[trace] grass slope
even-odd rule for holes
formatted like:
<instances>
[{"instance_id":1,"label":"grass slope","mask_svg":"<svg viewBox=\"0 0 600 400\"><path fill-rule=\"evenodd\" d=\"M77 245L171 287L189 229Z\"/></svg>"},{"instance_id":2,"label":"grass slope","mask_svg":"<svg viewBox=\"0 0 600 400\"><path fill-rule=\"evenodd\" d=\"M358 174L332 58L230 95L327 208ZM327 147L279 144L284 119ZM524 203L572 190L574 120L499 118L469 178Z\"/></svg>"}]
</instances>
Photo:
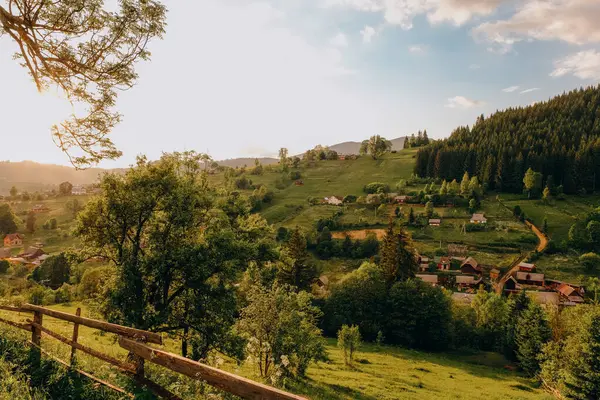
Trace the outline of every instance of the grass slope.
<instances>
[{"instance_id":1,"label":"grass slope","mask_svg":"<svg viewBox=\"0 0 600 400\"><path fill-rule=\"evenodd\" d=\"M334 339L328 339L326 346L330 361L308 367L308 379L296 382L289 382L289 390L315 400L324 399L340 400L361 399L365 400L386 399L469 399L478 398L499 399L550 399L544 392L532 386L529 380L503 368L506 362L502 355L491 353L446 353L432 354L395 347L365 344L356 355L354 367L349 367L344 364L342 351L337 347ZM126 352L115 344L115 334L100 334L95 330L81 326L79 333L80 343L121 359L125 358ZM81 368L111 381L116 379L115 372L104 363L78 352L78 361ZM220 368L257 380L253 366L245 363L240 366L232 360L226 358ZM44 335L42 346L63 359L68 359L69 347ZM69 337L72 331L72 324L44 316L44 325L50 329ZM96 317L85 305L75 303L70 305L57 305L49 308L74 313L77 306L82 306L82 315ZM28 316L0 311L0 317L13 320L24 321ZM168 339L164 348L174 353L178 353L178 343ZM156 369L157 377L165 370Z\"/></svg>"}]
</instances>

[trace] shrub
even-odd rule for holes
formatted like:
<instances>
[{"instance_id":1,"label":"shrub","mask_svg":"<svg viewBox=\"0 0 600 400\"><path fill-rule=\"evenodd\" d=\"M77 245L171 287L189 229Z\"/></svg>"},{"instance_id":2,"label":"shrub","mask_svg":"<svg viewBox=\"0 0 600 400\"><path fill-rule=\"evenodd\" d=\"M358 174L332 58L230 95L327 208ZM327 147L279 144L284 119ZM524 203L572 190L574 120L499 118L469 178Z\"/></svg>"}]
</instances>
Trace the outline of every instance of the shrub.
<instances>
[{"instance_id":1,"label":"shrub","mask_svg":"<svg viewBox=\"0 0 600 400\"><path fill-rule=\"evenodd\" d=\"M390 190L390 186L386 184L381 182L373 182L364 186L363 191L368 194L373 194L382 192L387 194Z\"/></svg>"},{"instance_id":2,"label":"shrub","mask_svg":"<svg viewBox=\"0 0 600 400\"><path fill-rule=\"evenodd\" d=\"M6 260L0 260L0 274L5 274L8 270L10 266L10 263Z\"/></svg>"},{"instance_id":3,"label":"shrub","mask_svg":"<svg viewBox=\"0 0 600 400\"><path fill-rule=\"evenodd\" d=\"M355 203L357 200L357 196L353 195L347 195L343 198L343 202L346 203Z\"/></svg>"},{"instance_id":4,"label":"shrub","mask_svg":"<svg viewBox=\"0 0 600 400\"><path fill-rule=\"evenodd\" d=\"M346 325L343 325L337 334L337 343L338 347L342 349L344 354L344 360L347 365L352 365L354 354L359 347L361 343L361 337L359 327L355 325L350 326ZM383 335L381 331L379 331L377 337L378 338L382 337Z\"/></svg>"}]
</instances>

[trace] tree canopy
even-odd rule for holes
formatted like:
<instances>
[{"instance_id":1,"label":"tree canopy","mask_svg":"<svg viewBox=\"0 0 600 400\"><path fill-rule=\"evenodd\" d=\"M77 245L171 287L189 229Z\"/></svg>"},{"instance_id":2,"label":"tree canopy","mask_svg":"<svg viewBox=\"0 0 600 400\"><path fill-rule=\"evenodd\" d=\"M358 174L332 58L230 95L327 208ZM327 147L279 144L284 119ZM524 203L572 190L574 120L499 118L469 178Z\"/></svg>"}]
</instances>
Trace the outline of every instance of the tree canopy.
<instances>
[{"instance_id":1,"label":"tree canopy","mask_svg":"<svg viewBox=\"0 0 600 400\"><path fill-rule=\"evenodd\" d=\"M203 358L211 349L218 348L226 351L230 328L234 322L237 309L234 282L237 276L252 262L259 264L275 259L271 227L259 216L251 213L249 200L234 192L218 192L209 186L198 153L188 152L163 155L159 161L149 162L143 157L139 158L136 165L124 174L106 174L101 181L102 195L91 200L79 215L76 233L81 237L87 257L100 256L112 262L116 268L115 286L109 289L103 308L106 316L113 321L149 330L178 333L183 330L182 351L185 355L189 337L194 358Z\"/></svg>"},{"instance_id":2,"label":"tree canopy","mask_svg":"<svg viewBox=\"0 0 600 400\"><path fill-rule=\"evenodd\" d=\"M466 126L456 128L448 139L437 141L419 150L416 157L415 173L422 177L436 177L448 180L459 179L466 171L471 176L477 176L482 184L492 189L515 193L522 193L525 173L529 168L540 173L545 183L551 175L554 184L561 185L566 193L578 193L583 189L588 192L595 190L600 182L600 125L597 119L600 106L600 86L571 91L544 102L539 102L532 106L512 108L492 114L488 117L480 116L472 127Z\"/></svg>"},{"instance_id":3,"label":"tree canopy","mask_svg":"<svg viewBox=\"0 0 600 400\"><path fill-rule=\"evenodd\" d=\"M70 119L52 127L52 136L58 147L65 152L75 166L82 167L97 163L103 159L113 159L119 157L121 153L107 136L122 117L115 109L118 91L130 88L135 84L137 76L134 66L140 60L147 60L150 55L148 48L149 41L164 34L166 9L160 2L151 0L126 0L118 2L118 9L112 10L101 0L82 1L78 0L44 1L36 0L8 1L8 6L0 6L0 36L11 38L17 44L18 50L15 57L28 72L40 92L54 85L76 106L87 109L83 116L74 114Z\"/></svg>"},{"instance_id":4,"label":"tree canopy","mask_svg":"<svg viewBox=\"0 0 600 400\"><path fill-rule=\"evenodd\" d=\"M392 143L379 135L374 135L367 140L363 141L360 148L360 154L369 154L373 159L377 159L386 153L391 151Z\"/></svg>"}]
</instances>

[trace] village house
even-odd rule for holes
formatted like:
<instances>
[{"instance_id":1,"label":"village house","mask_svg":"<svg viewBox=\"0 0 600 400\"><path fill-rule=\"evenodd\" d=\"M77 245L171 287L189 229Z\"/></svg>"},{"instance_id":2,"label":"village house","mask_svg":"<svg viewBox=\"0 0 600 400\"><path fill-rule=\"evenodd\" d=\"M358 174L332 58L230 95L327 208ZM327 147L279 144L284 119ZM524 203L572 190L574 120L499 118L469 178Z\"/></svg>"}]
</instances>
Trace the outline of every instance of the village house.
<instances>
[{"instance_id":1,"label":"village house","mask_svg":"<svg viewBox=\"0 0 600 400\"><path fill-rule=\"evenodd\" d=\"M294 182L295 186L303 186L304 184L303 180L297 180Z\"/></svg>"},{"instance_id":2,"label":"village house","mask_svg":"<svg viewBox=\"0 0 600 400\"><path fill-rule=\"evenodd\" d=\"M438 276L434 274L416 274L416 277L420 279L424 282L428 283L434 286L437 286L438 282Z\"/></svg>"},{"instance_id":3,"label":"village house","mask_svg":"<svg viewBox=\"0 0 600 400\"><path fill-rule=\"evenodd\" d=\"M393 198L393 199L395 203L398 203L403 204L410 200L410 196L402 195L398 195Z\"/></svg>"},{"instance_id":4,"label":"village house","mask_svg":"<svg viewBox=\"0 0 600 400\"><path fill-rule=\"evenodd\" d=\"M9 234L4 237L4 247L15 247L22 246L23 242L24 236L18 233L13 233L15 234Z\"/></svg>"},{"instance_id":5,"label":"village house","mask_svg":"<svg viewBox=\"0 0 600 400\"><path fill-rule=\"evenodd\" d=\"M527 295L531 297L533 301L541 305L551 305L555 306L559 305L560 301L559 300L559 296L557 292L549 291L537 291L526 291Z\"/></svg>"},{"instance_id":6,"label":"village house","mask_svg":"<svg viewBox=\"0 0 600 400\"><path fill-rule=\"evenodd\" d=\"M484 214L473 214L470 220L470 223L475 224L485 224L487 223L487 219L484 216Z\"/></svg>"},{"instance_id":7,"label":"village house","mask_svg":"<svg viewBox=\"0 0 600 400\"><path fill-rule=\"evenodd\" d=\"M544 286L544 274L540 273L536 273L528 272L517 271L515 275L517 283L528 285Z\"/></svg>"},{"instance_id":8,"label":"village house","mask_svg":"<svg viewBox=\"0 0 600 400\"><path fill-rule=\"evenodd\" d=\"M578 290L572 286L566 283L563 283L556 289L564 305L573 305L580 304L584 302L583 290L581 288Z\"/></svg>"},{"instance_id":9,"label":"village house","mask_svg":"<svg viewBox=\"0 0 600 400\"><path fill-rule=\"evenodd\" d=\"M337 196L333 196L329 197L325 197L324 200L326 204L338 206L343 204L343 199Z\"/></svg>"},{"instance_id":10,"label":"village house","mask_svg":"<svg viewBox=\"0 0 600 400\"><path fill-rule=\"evenodd\" d=\"M472 257L468 257L461 265L460 269L462 274L481 275L482 273L482 269L481 267L476 260Z\"/></svg>"},{"instance_id":11,"label":"village house","mask_svg":"<svg viewBox=\"0 0 600 400\"><path fill-rule=\"evenodd\" d=\"M35 213L39 213L49 211L49 208L46 206L42 204L38 204L34 206L33 206L31 210L31 211Z\"/></svg>"},{"instance_id":12,"label":"village house","mask_svg":"<svg viewBox=\"0 0 600 400\"><path fill-rule=\"evenodd\" d=\"M536 270L536 266L535 264L522 262L518 265L520 271L523 272L533 272Z\"/></svg>"},{"instance_id":13,"label":"village house","mask_svg":"<svg viewBox=\"0 0 600 400\"><path fill-rule=\"evenodd\" d=\"M46 254L42 249L35 247L30 247L27 251L18 255L17 257L25 260L28 262L33 262L37 260Z\"/></svg>"},{"instance_id":14,"label":"village house","mask_svg":"<svg viewBox=\"0 0 600 400\"><path fill-rule=\"evenodd\" d=\"M440 226L441 224L441 219L429 219L428 223L430 227L431 226Z\"/></svg>"},{"instance_id":15,"label":"village house","mask_svg":"<svg viewBox=\"0 0 600 400\"><path fill-rule=\"evenodd\" d=\"M471 275L457 275L456 278L456 284L459 289L462 289L475 288L481 283L482 279L483 278Z\"/></svg>"},{"instance_id":16,"label":"village house","mask_svg":"<svg viewBox=\"0 0 600 400\"><path fill-rule=\"evenodd\" d=\"M87 191L85 187L81 186L73 186L71 192L72 195L76 195L77 196L82 195L86 195L87 193Z\"/></svg>"},{"instance_id":17,"label":"village house","mask_svg":"<svg viewBox=\"0 0 600 400\"><path fill-rule=\"evenodd\" d=\"M429 269L430 258L429 258L425 256L420 256L418 257L419 271L422 272L427 272Z\"/></svg>"},{"instance_id":18,"label":"village house","mask_svg":"<svg viewBox=\"0 0 600 400\"><path fill-rule=\"evenodd\" d=\"M513 276L511 276L513 275L509 276L504 285L504 290L508 292L515 292L520 290L521 286Z\"/></svg>"},{"instance_id":19,"label":"village house","mask_svg":"<svg viewBox=\"0 0 600 400\"><path fill-rule=\"evenodd\" d=\"M437 269L439 270L446 271L450 270L451 265L451 261L449 257L445 256L443 256L436 259Z\"/></svg>"}]
</instances>

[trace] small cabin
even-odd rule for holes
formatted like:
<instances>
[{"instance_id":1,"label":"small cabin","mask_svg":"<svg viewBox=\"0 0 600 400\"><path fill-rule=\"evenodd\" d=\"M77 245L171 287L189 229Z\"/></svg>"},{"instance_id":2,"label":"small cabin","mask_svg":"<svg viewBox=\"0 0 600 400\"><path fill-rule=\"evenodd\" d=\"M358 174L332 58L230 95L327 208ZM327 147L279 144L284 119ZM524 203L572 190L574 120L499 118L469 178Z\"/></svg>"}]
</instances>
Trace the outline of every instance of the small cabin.
<instances>
[{"instance_id":1,"label":"small cabin","mask_svg":"<svg viewBox=\"0 0 600 400\"><path fill-rule=\"evenodd\" d=\"M522 262L518 265L519 271L524 272L533 272L536 270L536 266L535 264Z\"/></svg>"},{"instance_id":2,"label":"small cabin","mask_svg":"<svg viewBox=\"0 0 600 400\"><path fill-rule=\"evenodd\" d=\"M496 281L499 279L500 275L500 270L496 269L498 268L493 268L490 272L490 278L491 280Z\"/></svg>"},{"instance_id":3,"label":"small cabin","mask_svg":"<svg viewBox=\"0 0 600 400\"><path fill-rule=\"evenodd\" d=\"M539 273L525 272L518 271L516 274L516 281L522 284L540 286L544 286L544 274Z\"/></svg>"},{"instance_id":4,"label":"small cabin","mask_svg":"<svg viewBox=\"0 0 600 400\"><path fill-rule=\"evenodd\" d=\"M487 218L485 218L484 214L473 214L470 220L470 223L475 224L487 224Z\"/></svg>"},{"instance_id":5,"label":"small cabin","mask_svg":"<svg viewBox=\"0 0 600 400\"><path fill-rule=\"evenodd\" d=\"M451 265L451 261L449 257L445 256L443 256L436 260L438 270L446 271L450 270Z\"/></svg>"},{"instance_id":6,"label":"small cabin","mask_svg":"<svg viewBox=\"0 0 600 400\"><path fill-rule=\"evenodd\" d=\"M427 283L432 284L430 285L436 286L438 283L438 276L434 274L416 274L416 277Z\"/></svg>"},{"instance_id":7,"label":"small cabin","mask_svg":"<svg viewBox=\"0 0 600 400\"><path fill-rule=\"evenodd\" d=\"M441 219L429 219L428 223L430 227L431 226L440 226L441 224Z\"/></svg>"}]
</instances>

